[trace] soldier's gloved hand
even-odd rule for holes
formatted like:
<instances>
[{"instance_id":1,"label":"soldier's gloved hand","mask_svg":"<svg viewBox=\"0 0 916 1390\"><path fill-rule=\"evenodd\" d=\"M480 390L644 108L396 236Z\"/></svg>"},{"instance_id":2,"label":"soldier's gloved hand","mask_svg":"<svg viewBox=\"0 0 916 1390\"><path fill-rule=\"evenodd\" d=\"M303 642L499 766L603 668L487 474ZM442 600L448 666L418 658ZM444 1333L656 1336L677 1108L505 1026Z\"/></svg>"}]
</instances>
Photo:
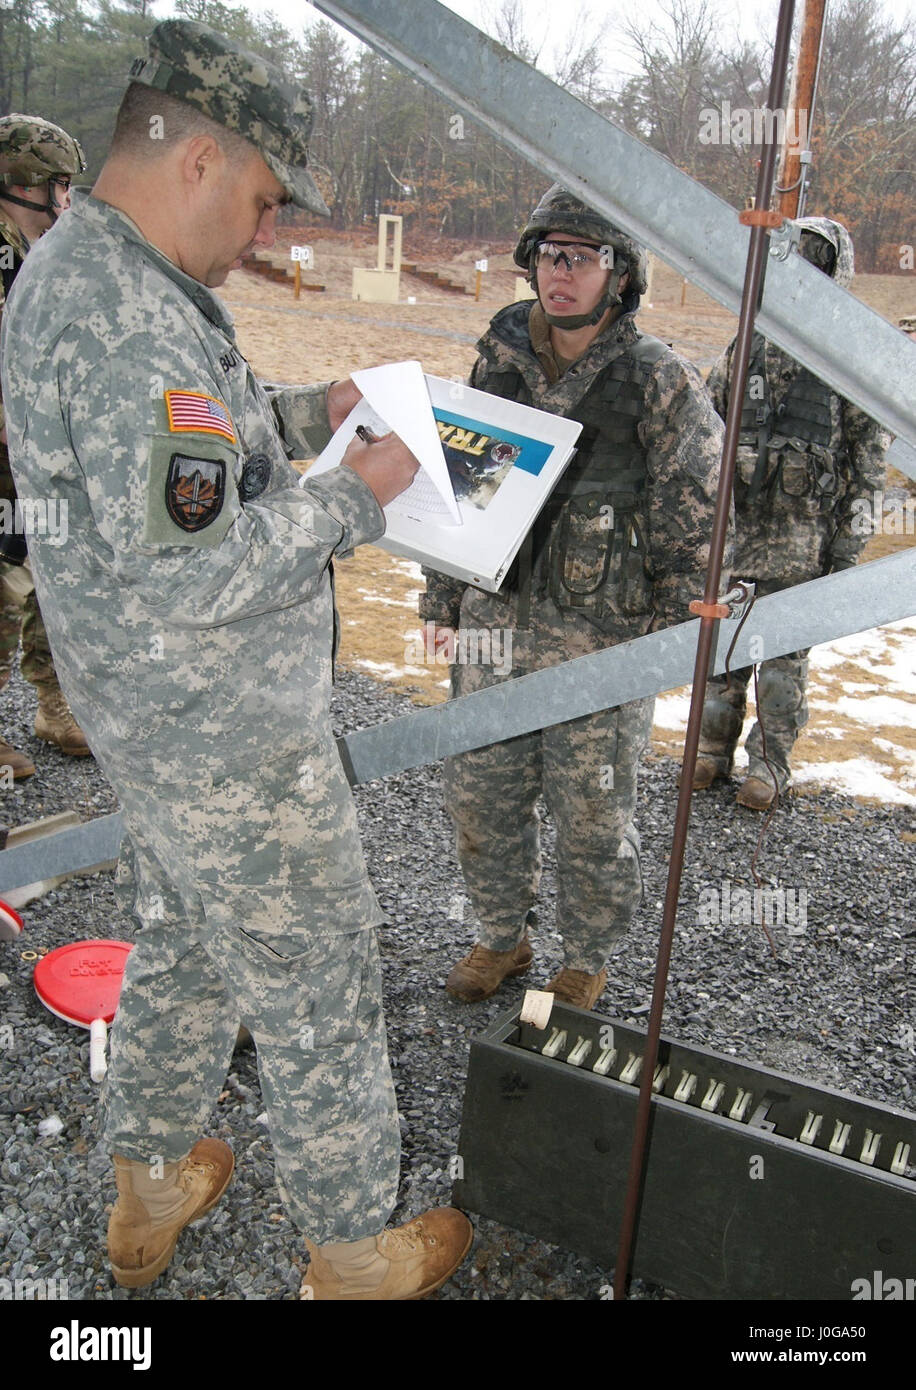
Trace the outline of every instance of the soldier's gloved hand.
<instances>
[{"instance_id":1,"label":"soldier's gloved hand","mask_svg":"<svg viewBox=\"0 0 916 1390\"><path fill-rule=\"evenodd\" d=\"M354 438L343 455L342 463L358 474L372 491L381 507L385 506L409 486L413 479L420 463L395 433L390 433L367 445L361 438Z\"/></svg>"}]
</instances>

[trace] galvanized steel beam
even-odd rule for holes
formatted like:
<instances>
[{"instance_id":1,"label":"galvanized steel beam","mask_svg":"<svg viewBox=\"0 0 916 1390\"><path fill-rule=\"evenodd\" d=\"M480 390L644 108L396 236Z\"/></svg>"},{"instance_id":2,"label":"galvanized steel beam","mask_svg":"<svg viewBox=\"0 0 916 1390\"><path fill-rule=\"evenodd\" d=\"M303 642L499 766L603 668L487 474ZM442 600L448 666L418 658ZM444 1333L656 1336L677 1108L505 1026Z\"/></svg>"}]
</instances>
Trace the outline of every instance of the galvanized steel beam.
<instances>
[{"instance_id":1,"label":"galvanized steel beam","mask_svg":"<svg viewBox=\"0 0 916 1390\"><path fill-rule=\"evenodd\" d=\"M700 623L694 620L473 693L444 705L429 707L346 737L341 750L352 782L361 783L504 739L691 683ZM901 553L812 581L757 601L737 643L732 663L735 669L916 614L916 547ZM711 673L720 674L738 621L720 623Z\"/></svg>"},{"instance_id":2,"label":"galvanized steel beam","mask_svg":"<svg viewBox=\"0 0 916 1390\"><path fill-rule=\"evenodd\" d=\"M425 708L340 739L341 756L354 785L388 776L503 739L687 684L692 678L699 622L691 621L437 706ZM916 548L758 600L736 646L731 666L737 669L765 656L774 657L916 614L916 550ZM72 873L117 856L121 833L120 812L0 853L0 893L59 874ZM720 624L713 665L714 674L722 672L737 622L730 620Z\"/></svg>"},{"instance_id":3,"label":"galvanized steel beam","mask_svg":"<svg viewBox=\"0 0 916 1390\"><path fill-rule=\"evenodd\" d=\"M313 0L314 6L431 87L551 176L581 195L733 312L739 308L749 234L733 208L649 147L557 86L554 82L434 0ZM796 254L777 259L779 237L773 237L758 328L848 399L916 447L916 426L911 384L916 376L916 344ZM908 454L895 461L899 468L916 478L916 456Z\"/></svg>"}]
</instances>

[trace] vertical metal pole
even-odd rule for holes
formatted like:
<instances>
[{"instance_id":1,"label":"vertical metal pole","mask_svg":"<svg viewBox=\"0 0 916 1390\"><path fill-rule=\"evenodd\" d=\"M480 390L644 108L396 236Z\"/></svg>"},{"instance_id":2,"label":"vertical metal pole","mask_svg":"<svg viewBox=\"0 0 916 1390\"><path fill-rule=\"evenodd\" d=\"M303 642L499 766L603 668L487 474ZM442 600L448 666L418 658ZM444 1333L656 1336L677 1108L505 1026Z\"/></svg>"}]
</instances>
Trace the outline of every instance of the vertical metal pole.
<instances>
[{"instance_id":1,"label":"vertical metal pole","mask_svg":"<svg viewBox=\"0 0 916 1390\"><path fill-rule=\"evenodd\" d=\"M719 591L723 553L728 524L741 413L756 311L761 297L768 244L767 226L782 223L781 215L768 212L776 160L775 121L771 118L758 176L754 209L738 215L751 229L739 323L734 354L725 437L699 633L688 724L660 938L634 1134L614 1278L614 1299L624 1299L628 1288L638 1208L644 1179L653 1078L657 1060L661 1025L678 902L705 691L717 618L712 615ZM795 0L781 0L767 106L772 113L780 104L785 82Z\"/></svg>"},{"instance_id":2,"label":"vertical metal pole","mask_svg":"<svg viewBox=\"0 0 916 1390\"><path fill-rule=\"evenodd\" d=\"M301 284L301 262L297 260L294 267L294 296L297 300L300 298Z\"/></svg>"},{"instance_id":3,"label":"vertical metal pole","mask_svg":"<svg viewBox=\"0 0 916 1390\"><path fill-rule=\"evenodd\" d=\"M827 0L805 0L800 40L786 122L786 136L778 180L781 212L789 219L801 215L800 205L808 175L807 167L801 163L802 150L810 150L814 102Z\"/></svg>"}]
</instances>

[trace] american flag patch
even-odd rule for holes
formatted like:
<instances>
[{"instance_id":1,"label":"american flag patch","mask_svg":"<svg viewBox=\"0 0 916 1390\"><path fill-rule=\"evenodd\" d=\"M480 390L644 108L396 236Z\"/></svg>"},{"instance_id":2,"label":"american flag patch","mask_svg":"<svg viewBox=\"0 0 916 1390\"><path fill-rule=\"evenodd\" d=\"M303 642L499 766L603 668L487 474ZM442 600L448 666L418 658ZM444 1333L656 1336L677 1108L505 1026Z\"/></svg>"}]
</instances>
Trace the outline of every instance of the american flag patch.
<instances>
[{"instance_id":1,"label":"american flag patch","mask_svg":"<svg viewBox=\"0 0 916 1390\"><path fill-rule=\"evenodd\" d=\"M164 393L171 432L215 433L233 443L237 442L229 412L220 401L203 393L169 390Z\"/></svg>"}]
</instances>

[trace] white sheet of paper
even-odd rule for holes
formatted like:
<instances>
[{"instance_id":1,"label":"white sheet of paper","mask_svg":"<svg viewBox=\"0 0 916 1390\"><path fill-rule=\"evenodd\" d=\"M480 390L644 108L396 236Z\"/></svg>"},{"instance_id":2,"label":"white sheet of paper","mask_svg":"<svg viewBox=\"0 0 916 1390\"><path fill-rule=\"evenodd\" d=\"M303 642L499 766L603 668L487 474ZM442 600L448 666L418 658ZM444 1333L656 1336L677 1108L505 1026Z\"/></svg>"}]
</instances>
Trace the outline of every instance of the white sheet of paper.
<instances>
[{"instance_id":1,"label":"white sheet of paper","mask_svg":"<svg viewBox=\"0 0 916 1390\"><path fill-rule=\"evenodd\" d=\"M443 500L454 523L461 526L462 520L451 482L420 361L410 360L353 372L352 378L370 406L403 441L420 462Z\"/></svg>"}]
</instances>

